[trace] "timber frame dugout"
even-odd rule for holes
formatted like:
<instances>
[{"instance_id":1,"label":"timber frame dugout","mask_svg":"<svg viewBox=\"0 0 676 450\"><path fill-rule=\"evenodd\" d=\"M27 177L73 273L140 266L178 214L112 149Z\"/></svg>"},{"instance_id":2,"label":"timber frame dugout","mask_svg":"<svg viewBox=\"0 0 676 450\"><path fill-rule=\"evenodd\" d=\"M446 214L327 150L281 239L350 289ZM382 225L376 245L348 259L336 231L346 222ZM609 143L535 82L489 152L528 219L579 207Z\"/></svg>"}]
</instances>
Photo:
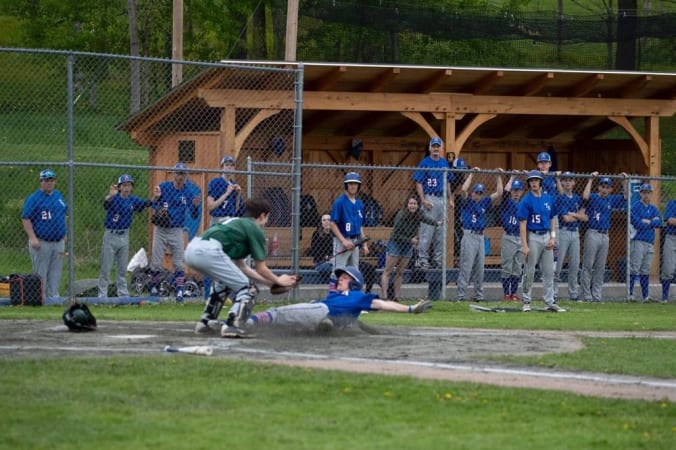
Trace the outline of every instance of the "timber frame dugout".
<instances>
[{"instance_id":1,"label":"timber frame dugout","mask_svg":"<svg viewBox=\"0 0 676 450\"><path fill-rule=\"evenodd\" d=\"M443 138L446 152L463 157L470 166L519 170L534 168L537 153L551 145L556 149L558 169L577 172L628 173L649 176L661 176L660 119L671 120L676 111L676 73L657 73L400 66L254 61L224 61L222 67L209 67L119 126L137 143L150 149L149 164L172 167L177 161L180 141L194 140L194 167L216 169L223 154L234 156L241 171L247 156L259 159L270 143L265 124L282 114L292 114L295 108L293 82L280 89L272 77L289 77L289 73L268 74L240 69L253 66L277 69L303 69L302 163L416 167L431 135ZM374 180L365 189L380 201L389 213L399 208L412 186L409 173L395 172L390 177ZM303 178L303 191L340 190L340 183L327 188L325 180ZM364 142L359 161L347 156L353 137ZM282 156L266 154L265 160L291 162L291 150ZM164 179L163 172L152 174L151 186ZM283 137L288 150L294 141L290 131ZM196 181L205 193L207 176ZM608 131L621 130L613 139L604 138Z\"/></svg>"}]
</instances>

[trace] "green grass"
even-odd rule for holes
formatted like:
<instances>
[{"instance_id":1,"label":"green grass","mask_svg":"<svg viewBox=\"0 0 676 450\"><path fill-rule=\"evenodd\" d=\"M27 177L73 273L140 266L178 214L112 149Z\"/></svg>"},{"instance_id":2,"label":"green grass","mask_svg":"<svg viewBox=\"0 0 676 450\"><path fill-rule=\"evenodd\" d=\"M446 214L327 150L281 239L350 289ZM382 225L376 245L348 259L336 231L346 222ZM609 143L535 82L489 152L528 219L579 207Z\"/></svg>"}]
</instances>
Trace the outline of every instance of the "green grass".
<instances>
[{"instance_id":1,"label":"green grass","mask_svg":"<svg viewBox=\"0 0 676 450\"><path fill-rule=\"evenodd\" d=\"M351 447L362 449L459 449L627 448L672 449L676 422L676 407L668 402L625 401L582 397L565 393L501 388L481 385L302 369L244 362L164 354L151 357L0 361L3 382L0 388L0 448L107 449L134 448L189 449L209 448L340 449Z\"/></svg>"}]
</instances>

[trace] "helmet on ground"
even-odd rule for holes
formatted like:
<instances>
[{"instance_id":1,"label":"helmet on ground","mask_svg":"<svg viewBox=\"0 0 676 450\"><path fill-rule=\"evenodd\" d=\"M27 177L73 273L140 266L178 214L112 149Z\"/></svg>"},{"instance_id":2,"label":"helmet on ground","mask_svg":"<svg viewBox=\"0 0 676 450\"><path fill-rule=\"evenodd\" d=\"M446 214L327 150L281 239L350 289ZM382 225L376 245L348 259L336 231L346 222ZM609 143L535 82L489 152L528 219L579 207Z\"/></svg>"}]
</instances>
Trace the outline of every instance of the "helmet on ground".
<instances>
[{"instance_id":1,"label":"helmet on ground","mask_svg":"<svg viewBox=\"0 0 676 450\"><path fill-rule=\"evenodd\" d=\"M364 283L364 279L361 273L356 267L352 266L347 266L343 268L339 268L335 270L335 274L337 278L341 276L344 273L351 277L353 281L349 282L349 290L361 290Z\"/></svg>"},{"instance_id":2,"label":"helmet on ground","mask_svg":"<svg viewBox=\"0 0 676 450\"><path fill-rule=\"evenodd\" d=\"M362 182L359 174L355 172L349 172L345 175L344 180L344 186L346 190L347 188L347 184L350 183L356 183L360 186Z\"/></svg>"},{"instance_id":3,"label":"helmet on ground","mask_svg":"<svg viewBox=\"0 0 676 450\"><path fill-rule=\"evenodd\" d=\"M547 152L540 152L537 157L537 162L551 162L551 157L549 153Z\"/></svg>"},{"instance_id":4,"label":"helmet on ground","mask_svg":"<svg viewBox=\"0 0 676 450\"><path fill-rule=\"evenodd\" d=\"M122 174L118 179L118 186L122 184L123 183L128 182L134 185L134 180L132 176L127 174Z\"/></svg>"},{"instance_id":5,"label":"helmet on ground","mask_svg":"<svg viewBox=\"0 0 676 450\"><path fill-rule=\"evenodd\" d=\"M512 183L511 188L511 190L523 190L524 186L522 181L518 180L514 180Z\"/></svg>"},{"instance_id":6,"label":"helmet on ground","mask_svg":"<svg viewBox=\"0 0 676 450\"><path fill-rule=\"evenodd\" d=\"M76 303L72 305L64 312L63 317L64 322L70 331L92 331L96 330L97 326L96 320L90 311L86 304Z\"/></svg>"},{"instance_id":7,"label":"helmet on ground","mask_svg":"<svg viewBox=\"0 0 676 450\"><path fill-rule=\"evenodd\" d=\"M543 180L543 176L541 171L537 170L532 170L528 172L527 177L527 181L529 181L532 179L538 179L541 181Z\"/></svg>"}]
</instances>

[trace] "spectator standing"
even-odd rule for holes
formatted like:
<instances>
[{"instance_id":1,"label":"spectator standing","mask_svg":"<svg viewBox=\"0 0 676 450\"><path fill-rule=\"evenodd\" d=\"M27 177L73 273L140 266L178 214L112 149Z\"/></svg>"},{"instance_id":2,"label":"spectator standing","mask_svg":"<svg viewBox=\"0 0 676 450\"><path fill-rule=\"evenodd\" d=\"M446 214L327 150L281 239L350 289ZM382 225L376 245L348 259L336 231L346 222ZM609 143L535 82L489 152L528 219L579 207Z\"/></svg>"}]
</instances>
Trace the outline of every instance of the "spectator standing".
<instances>
[{"instance_id":1,"label":"spectator standing","mask_svg":"<svg viewBox=\"0 0 676 450\"><path fill-rule=\"evenodd\" d=\"M343 182L345 192L334 201L331 212L331 230L334 236L333 261L333 271L348 266L359 267L360 249L366 256L369 247L364 242L360 247L355 244L358 239L365 237L363 226L365 216L363 203L357 196L361 186L361 178L357 172L350 172L345 175ZM335 290L337 278L332 274L329 283L329 291Z\"/></svg>"},{"instance_id":2,"label":"spectator standing","mask_svg":"<svg viewBox=\"0 0 676 450\"><path fill-rule=\"evenodd\" d=\"M421 223L425 223L436 226L440 224L430 217L426 215L420 207L417 196L413 195L408 198L404 207L399 210L395 217L392 232L387 243L385 266L381 278L381 298L386 301L390 284L390 275L393 270L395 271L393 282L393 300L398 301L404 273L413 254L413 249L418 243L418 234Z\"/></svg>"},{"instance_id":3,"label":"spectator standing","mask_svg":"<svg viewBox=\"0 0 676 450\"><path fill-rule=\"evenodd\" d=\"M634 203L631 208L631 225L630 260L630 271L629 300L634 301L633 293L636 280L640 283L643 302L649 302L649 276L654 254L655 228L661 228L662 224L661 215L655 206L649 202L653 191L652 187L648 182L639 187L640 200Z\"/></svg>"},{"instance_id":4,"label":"spectator standing","mask_svg":"<svg viewBox=\"0 0 676 450\"><path fill-rule=\"evenodd\" d=\"M588 218L581 197L573 191L575 184L574 174L568 171L563 173L558 180L557 187L560 193L556 195L555 204L558 213L559 231L557 242L558 257L556 262L554 292L555 299L559 299L559 288L558 284L561 280L561 274L566 256L568 260L568 295L570 300L579 302L579 286L578 279L580 267L580 242L579 227L581 222L587 222Z\"/></svg>"},{"instance_id":5,"label":"spectator standing","mask_svg":"<svg viewBox=\"0 0 676 450\"><path fill-rule=\"evenodd\" d=\"M187 183L187 166L183 163L177 163L174 168L174 181L166 181L157 186L155 192L156 199L154 207L156 210L155 217L164 217L159 220L155 219L150 267L151 281L151 296L159 295L157 286L165 252L168 247L171 253L177 302L183 302L183 288L185 280L184 263L184 246L183 229L185 225L186 210L194 219L198 216L201 199Z\"/></svg>"},{"instance_id":6,"label":"spectator standing","mask_svg":"<svg viewBox=\"0 0 676 450\"><path fill-rule=\"evenodd\" d=\"M28 247L32 265L32 271L41 277L47 298L60 297L58 292L61 279L65 248L67 205L62 194L55 188L56 182L56 174L50 168L40 171L39 178L39 188L25 200L21 216L23 227L29 239Z\"/></svg>"},{"instance_id":7,"label":"spectator standing","mask_svg":"<svg viewBox=\"0 0 676 450\"><path fill-rule=\"evenodd\" d=\"M612 209L625 209L626 203L624 194L612 194L613 188L613 180L608 177L603 177L599 180L598 193L591 193L591 187L594 177L598 177L598 172L593 172L586 185L582 197L587 203L586 211L588 218L588 226L585 236L582 270L580 278L584 300L591 302L601 302L605 271L609 248L609 232ZM627 175L622 173L625 178L623 190L626 194L627 185L626 180Z\"/></svg>"},{"instance_id":8,"label":"spectator standing","mask_svg":"<svg viewBox=\"0 0 676 450\"><path fill-rule=\"evenodd\" d=\"M331 218L330 214L325 214L321 216L320 226L312 234L310 252L313 258L314 268L327 282L333 270L332 257L333 259L333 234L331 230Z\"/></svg>"},{"instance_id":9,"label":"spectator standing","mask_svg":"<svg viewBox=\"0 0 676 450\"><path fill-rule=\"evenodd\" d=\"M106 212L106 217L104 221L104 233L102 247L101 266L98 284L98 298L108 297L109 275L114 262L116 267L116 288L118 297L129 296L126 275L126 271L129 260L129 234L132 223L134 212L141 212L152 204L152 201L143 199L133 195L134 181L132 175L124 174L118 178L117 184L110 185L108 195L104 197L103 206Z\"/></svg>"},{"instance_id":10,"label":"spectator standing","mask_svg":"<svg viewBox=\"0 0 676 450\"><path fill-rule=\"evenodd\" d=\"M441 157L443 142L439 137L432 137L429 142L429 150L430 154L421 161L413 176L416 187L416 191L428 215L437 223L443 221L446 202L444 195L444 183L448 182L448 188L446 193L450 207L454 206L452 194L452 183L454 176L449 170L446 176L443 170L426 170L430 169L449 169L448 161ZM443 226L436 226L422 223L420 232L418 252L421 268L426 269L432 267L441 268L442 254L445 250L443 244Z\"/></svg>"},{"instance_id":11,"label":"spectator standing","mask_svg":"<svg viewBox=\"0 0 676 450\"><path fill-rule=\"evenodd\" d=\"M504 233L501 240L501 276L503 291L503 301L521 301L517 294L519 284L523 271L524 260L520 238L520 228L517 216L517 210L518 204L523 194L524 189L523 182L511 175L506 186L500 209L500 218Z\"/></svg>"},{"instance_id":12,"label":"spectator standing","mask_svg":"<svg viewBox=\"0 0 676 450\"><path fill-rule=\"evenodd\" d=\"M664 241L663 246L661 275L662 295L661 299L663 303L667 303L669 299L669 295L670 285L676 276L676 200L670 200L666 207L664 215L664 228L663 237Z\"/></svg>"},{"instance_id":13,"label":"spectator standing","mask_svg":"<svg viewBox=\"0 0 676 450\"><path fill-rule=\"evenodd\" d=\"M542 187L543 175L539 170L528 171L527 180L529 191L518 204L518 218L520 222L520 238L525 261L525 271L522 298L522 312L531 312L532 290L536 265L538 265L542 273L545 308L549 311L556 312L562 312L566 311L555 303L553 283L554 275L554 261L553 250L556 239L556 210L553 196L543 193Z\"/></svg>"},{"instance_id":14,"label":"spectator standing","mask_svg":"<svg viewBox=\"0 0 676 450\"><path fill-rule=\"evenodd\" d=\"M474 184L471 195L467 194L473 178L473 173L469 174L461 188L461 218L463 226L463 236L461 241L460 260L460 269L457 284L457 301L464 300L467 287L471 280L474 284L474 301L484 301L483 288L485 253L484 231L486 227L486 213L503 194L502 169L496 169L500 172L496 178L496 191L489 196L485 197L485 185L478 183ZM475 167L472 172L479 171Z\"/></svg>"},{"instance_id":15,"label":"spectator standing","mask_svg":"<svg viewBox=\"0 0 676 450\"><path fill-rule=\"evenodd\" d=\"M235 161L231 156L224 156L221 161L221 167L222 173L217 177L211 180L208 185L208 193L206 203L211 218L209 223L212 225L223 222L230 218L239 216L242 201L241 194L241 187L236 181L234 177Z\"/></svg>"}]
</instances>

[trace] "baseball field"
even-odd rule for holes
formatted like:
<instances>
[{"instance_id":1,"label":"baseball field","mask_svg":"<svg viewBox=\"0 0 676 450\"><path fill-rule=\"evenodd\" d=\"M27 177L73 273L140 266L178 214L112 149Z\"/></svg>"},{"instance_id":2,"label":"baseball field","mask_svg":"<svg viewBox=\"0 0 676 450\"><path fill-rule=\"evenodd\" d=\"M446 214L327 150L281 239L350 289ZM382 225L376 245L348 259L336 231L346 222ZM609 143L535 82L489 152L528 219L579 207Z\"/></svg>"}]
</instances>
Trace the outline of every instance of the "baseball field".
<instances>
[{"instance_id":1,"label":"baseball field","mask_svg":"<svg viewBox=\"0 0 676 450\"><path fill-rule=\"evenodd\" d=\"M554 448L672 448L676 435L676 304L563 304L568 313L483 313L470 311L467 303L436 302L430 313L418 315L375 313L362 315L363 327L325 334L267 329L250 339L224 339L217 336L194 336L193 326L203 307L198 302L181 306L173 304L91 308L99 323L97 332L69 333L60 318L64 308L49 306L40 308L0 307L0 448L148 448L311 449ZM164 352L166 345L178 347L209 346L214 350L211 356Z\"/></svg>"}]
</instances>

